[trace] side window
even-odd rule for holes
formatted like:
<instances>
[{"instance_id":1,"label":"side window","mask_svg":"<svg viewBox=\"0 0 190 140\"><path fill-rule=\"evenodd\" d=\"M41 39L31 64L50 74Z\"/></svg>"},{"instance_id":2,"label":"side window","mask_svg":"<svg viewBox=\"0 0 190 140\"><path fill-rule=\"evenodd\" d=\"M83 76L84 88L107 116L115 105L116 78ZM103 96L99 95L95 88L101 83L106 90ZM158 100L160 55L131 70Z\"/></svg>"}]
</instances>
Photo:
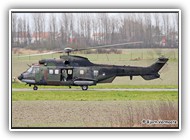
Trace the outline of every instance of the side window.
<instances>
[{"instance_id":1,"label":"side window","mask_svg":"<svg viewBox=\"0 0 190 140\"><path fill-rule=\"evenodd\" d=\"M94 70L94 76L97 77L98 75L98 70Z\"/></svg>"},{"instance_id":2,"label":"side window","mask_svg":"<svg viewBox=\"0 0 190 140\"><path fill-rule=\"evenodd\" d=\"M55 69L55 74L59 74L59 70L57 69Z\"/></svg>"},{"instance_id":3,"label":"side window","mask_svg":"<svg viewBox=\"0 0 190 140\"><path fill-rule=\"evenodd\" d=\"M72 74L72 70L70 70L72 69L68 70L68 74L71 75Z\"/></svg>"},{"instance_id":4,"label":"side window","mask_svg":"<svg viewBox=\"0 0 190 140\"><path fill-rule=\"evenodd\" d=\"M80 70L80 74L83 75L84 74L84 70Z\"/></svg>"},{"instance_id":5,"label":"side window","mask_svg":"<svg viewBox=\"0 0 190 140\"><path fill-rule=\"evenodd\" d=\"M53 74L53 69L49 69L49 74Z\"/></svg>"}]
</instances>

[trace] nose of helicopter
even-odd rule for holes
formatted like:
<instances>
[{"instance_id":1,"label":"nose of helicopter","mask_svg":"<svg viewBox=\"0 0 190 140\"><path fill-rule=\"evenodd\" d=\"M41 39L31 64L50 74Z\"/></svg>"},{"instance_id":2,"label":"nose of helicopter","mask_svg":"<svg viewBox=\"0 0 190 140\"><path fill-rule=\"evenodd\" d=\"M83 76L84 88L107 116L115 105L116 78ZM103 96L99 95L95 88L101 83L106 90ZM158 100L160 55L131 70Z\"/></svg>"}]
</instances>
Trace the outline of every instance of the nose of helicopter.
<instances>
[{"instance_id":1,"label":"nose of helicopter","mask_svg":"<svg viewBox=\"0 0 190 140\"><path fill-rule=\"evenodd\" d=\"M18 79L21 80L23 79L23 75L22 73L19 77L18 75Z\"/></svg>"}]
</instances>

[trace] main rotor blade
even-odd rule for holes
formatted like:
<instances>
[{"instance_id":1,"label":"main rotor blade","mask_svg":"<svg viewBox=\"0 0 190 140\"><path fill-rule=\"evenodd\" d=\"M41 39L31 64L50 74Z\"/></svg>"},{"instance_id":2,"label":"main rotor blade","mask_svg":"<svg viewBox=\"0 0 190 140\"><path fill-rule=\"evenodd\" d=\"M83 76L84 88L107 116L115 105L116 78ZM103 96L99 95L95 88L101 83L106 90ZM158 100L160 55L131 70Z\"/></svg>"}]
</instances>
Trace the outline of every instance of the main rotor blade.
<instances>
[{"instance_id":1,"label":"main rotor blade","mask_svg":"<svg viewBox=\"0 0 190 140\"><path fill-rule=\"evenodd\" d=\"M69 54L70 52L77 51L89 50L94 49L105 48L109 48L119 46L121 46L133 44L139 44L144 42L142 41L138 41L140 42L132 42L124 43L116 44L106 45L93 47L85 48L77 49L73 49L69 47L64 47L64 50L53 51L45 53L31 54L27 55L15 56L18 57L27 57L34 56L45 55L58 53L62 53L64 52Z\"/></svg>"},{"instance_id":2,"label":"main rotor blade","mask_svg":"<svg viewBox=\"0 0 190 140\"><path fill-rule=\"evenodd\" d=\"M125 43L115 44L107 45L92 47L86 48L76 49L71 50L73 51L80 51L94 49L105 48L109 48L117 46L121 46L133 44L139 44L144 42L142 41L138 41L140 42L131 42Z\"/></svg>"},{"instance_id":3,"label":"main rotor blade","mask_svg":"<svg viewBox=\"0 0 190 140\"><path fill-rule=\"evenodd\" d=\"M63 51L55 51L51 52L44 53L32 54L27 55L15 56L17 57L27 57L34 56L45 55L59 53L63 53Z\"/></svg>"}]
</instances>

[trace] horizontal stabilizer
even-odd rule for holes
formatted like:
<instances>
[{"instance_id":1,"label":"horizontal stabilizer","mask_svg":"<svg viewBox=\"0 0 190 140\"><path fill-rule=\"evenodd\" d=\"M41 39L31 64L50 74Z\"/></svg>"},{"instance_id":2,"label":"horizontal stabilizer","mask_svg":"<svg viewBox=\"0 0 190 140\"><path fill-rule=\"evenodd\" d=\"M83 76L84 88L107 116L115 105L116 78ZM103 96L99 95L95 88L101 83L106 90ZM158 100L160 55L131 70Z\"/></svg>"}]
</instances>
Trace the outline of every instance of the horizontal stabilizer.
<instances>
[{"instance_id":1,"label":"horizontal stabilizer","mask_svg":"<svg viewBox=\"0 0 190 140\"><path fill-rule=\"evenodd\" d=\"M164 63L165 64L168 60L168 58L162 57L158 58L157 64L158 63Z\"/></svg>"},{"instance_id":2,"label":"horizontal stabilizer","mask_svg":"<svg viewBox=\"0 0 190 140\"><path fill-rule=\"evenodd\" d=\"M160 78L160 76L157 72L156 74L147 75L143 75L142 78L145 80L151 80L155 79Z\"/></svg>"}]
</instances>

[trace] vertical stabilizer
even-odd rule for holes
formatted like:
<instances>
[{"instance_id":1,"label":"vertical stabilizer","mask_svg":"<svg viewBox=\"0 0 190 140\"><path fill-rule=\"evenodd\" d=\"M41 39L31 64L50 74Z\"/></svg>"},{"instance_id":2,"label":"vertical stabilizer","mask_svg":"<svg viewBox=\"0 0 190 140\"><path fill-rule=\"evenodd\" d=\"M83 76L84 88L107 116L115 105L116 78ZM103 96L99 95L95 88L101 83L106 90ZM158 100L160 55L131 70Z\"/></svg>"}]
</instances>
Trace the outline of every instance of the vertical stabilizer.
<instances>
[{"instance_id":1,"label":"vertical stabilizer","mask_svg":"<svg viewBox=\"0 0 190 140\"><path fill-rule=\"evenodd\" d=\"M160 69L166 64L169 59L164 57L162 57L158 58L158 59L155 63L150 66L151 70L155 72L159 72Z\"/></svg>"}]
</instances>

